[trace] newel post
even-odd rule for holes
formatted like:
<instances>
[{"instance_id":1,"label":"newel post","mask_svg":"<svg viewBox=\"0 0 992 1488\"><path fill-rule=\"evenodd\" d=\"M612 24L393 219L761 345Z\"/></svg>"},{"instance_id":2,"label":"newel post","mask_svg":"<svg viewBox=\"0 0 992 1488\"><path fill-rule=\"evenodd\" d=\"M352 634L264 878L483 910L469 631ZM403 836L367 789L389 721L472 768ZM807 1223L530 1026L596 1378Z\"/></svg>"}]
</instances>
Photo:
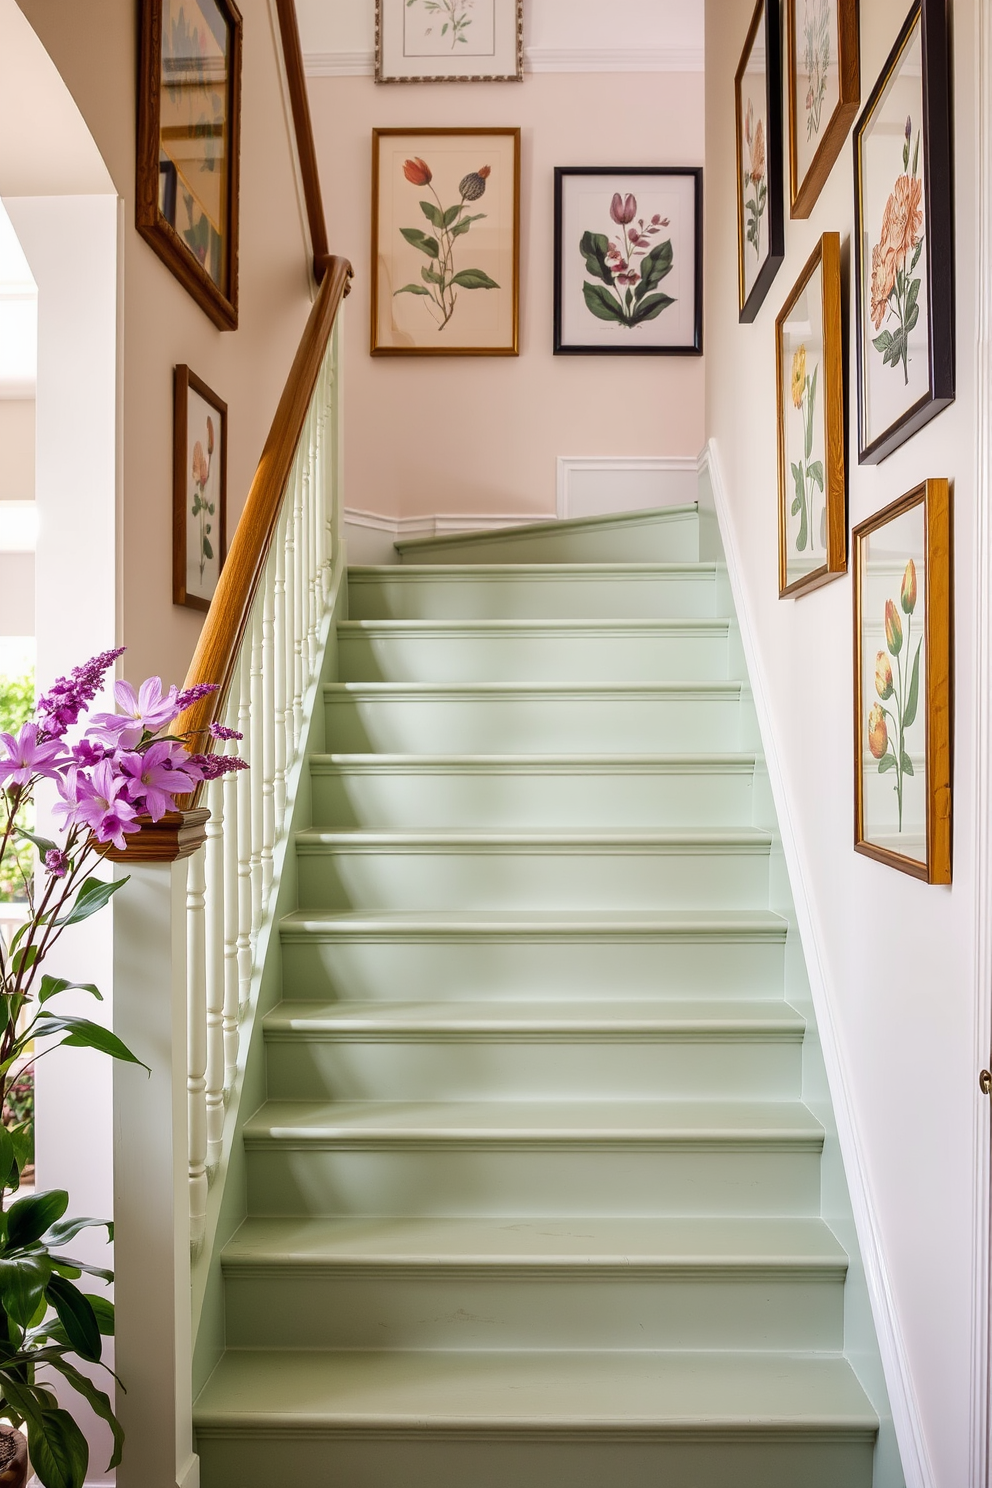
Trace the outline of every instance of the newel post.
<instances>
[{"instance_id":1,"label":"newel post","mask_svg":"<svg viewBox=\"0 0 992 1488\"><path fill-rule=\"evenodd\" d=\"M199 1462L193 1451L187 1081L186 933L187 858L204 842L207 810L172 813L129 839L126 852L109 851L117 877L129 875L130 883L115 899L114 944L115 1031L152 1070L117 1063L114 1078L116 1369L128 1393L118 1392L116 1408L126 1434L123 1462L117 1471L117 1488L199 1488Z\"/></svg>"}]
</instances>

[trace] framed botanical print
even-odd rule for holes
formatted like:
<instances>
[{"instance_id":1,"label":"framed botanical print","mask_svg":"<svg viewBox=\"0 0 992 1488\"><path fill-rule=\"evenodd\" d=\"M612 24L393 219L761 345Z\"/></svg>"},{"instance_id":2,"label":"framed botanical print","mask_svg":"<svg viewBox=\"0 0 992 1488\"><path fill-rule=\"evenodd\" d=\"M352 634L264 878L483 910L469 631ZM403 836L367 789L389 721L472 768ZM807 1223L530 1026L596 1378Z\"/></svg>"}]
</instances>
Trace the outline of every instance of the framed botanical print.
<instances>
[{"instance_id":1,"label":"framed botanical print","mask_svg":"<svg viewBox=\"0 0 992 1488\"><path fill-rule=\"evenodd\" d=\"M860 102L859 0L785 0L787 23L788 114L791 217L807 218L841 149Z\"/></svg>"},{"instance_id":2,"label":"framed botanical print","mask_svg":"<svg viewBox=\"0 0 992 1488\"><path fill-rule=\"evenodd\" d=\"M520 81L523 76L523 0L376 0L375 82Z\"/></svg>"},{"instance_id":3,"label":"framed botanical print","mask_svg":"<svg viewBox=\"0 0 992 1488\"><path fill-rule=\"evenodd\" d=\"M953 241L947 0L916 0L856 125L854 137L859 462L869 464L880 462L955 398Z\"/></svg>"},{"instance_id":4,"label":"framed botanical print","mask_svg":"<svg viewBox=\"0 0 992 1488\"><path fill-rule=\"evenodd\" d=\"M702 169L697 167L593 167L560 167L555 170L554 354L558 355L649 354L699 355L702 351Z\"/></svg>"},{"instance_id":5,"label":"framed botanical print","mask_svg":"<svg viewBox=\"0 0 992 1488\"><path fill-rule=\"evenodd\" d=\"M854 529L855 739L855 850L933 884L951 883L951 517L948 481L928 480Z\"/></svg>"},{"instance_id":6,"label":"framed botanical print","mask_svg":"<svg viewBox=\"0 0 992 1488\"><path fill-rule=\"evenodd\" d=\"M220 330L238 328L238 208L242 18L233 0L141 0L136 206L136 228Z\"/></svg>"},{"instance_id":7,"label":"framed botanical print","mask_svg":"<svg viewBox=\"0 0 992 1488\"><path fill-rule=\"evenodd\" d=\"M839 233L824 233L776 320L779 508L779 597L794 596L825 583L847 570L844 388L840 250Z\"/></svg>"},{"instance_id":8,"label":"framed botanical print","mask_svg":"<svg viewBox=\"0 0 992 1488\"><path fill-rule=\"evenodd\" d=\"M784 208L782 166L782 96L779 0L757 0L735 79L739 309L740 322L753 321L785 256Z\"/></svg>"},{"instance_id":9,"label":"framed botanical print","mask_svg":"<svg viewBox=\"0 0 992 1488\"><path fill-rule=\"evenodd\" d=\"M214 593L227 552L227 405L186 365L175 368L174 396L173 521L173 603L206 612Z\"/></svg>"},{"instance_id":10,"label":"framed botanical print","mask_svg":"<svg viewBox=\"0 0 992 1488\"><path fill-rule=\"evenodd\" d=\"M518 348L519 264L520 130L515 128L379 129L373 131L371 310L371 351L373 355L517 355Z\"/></svg>"}]
</instances>

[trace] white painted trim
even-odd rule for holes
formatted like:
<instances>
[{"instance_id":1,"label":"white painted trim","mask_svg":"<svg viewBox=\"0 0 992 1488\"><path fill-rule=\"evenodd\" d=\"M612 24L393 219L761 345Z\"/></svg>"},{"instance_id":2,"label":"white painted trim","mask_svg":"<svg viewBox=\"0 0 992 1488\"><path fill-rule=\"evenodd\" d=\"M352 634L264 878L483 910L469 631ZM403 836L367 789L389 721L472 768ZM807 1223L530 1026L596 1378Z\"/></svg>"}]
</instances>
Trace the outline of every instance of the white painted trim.
<instances>
[{"instance_id":1,"label":"white painted trim","mask_svg":"<svg viewBox=\"0 0 992 1488\"><path fill-rule=\"evenodd\" d=\"M30 401L36 399L37 389L37 382L35 377L25 379L0 381L0 400L13 401Z\"/></svg>"},{"instance_id":2,"label":"white painted trim","mask_svg":"<svg viewBox=\"0 0 992 1488\"><path fill-rule=\"evenodd\" d=\"M577 457L559 456L557 460L556 483L556 514L561 521L570 518L570 479L573 473L580 471L600 471L606 474L641 472L674 473L684 474L697 472L697 457L627 457L623 456L605 457Z\"/></svg>"},{"instance_id":3,"label":"white painted trim","mask_svg":"<svg viewBox=\"0 0 992 1488\"><path fill-rule=\"evenodd\" d=\"M833 999L822 948L825 938L809 893L804 855L799 848L769 709L764 671L751 620L732 515L718 457L716 441L711 438L699 459L699 472L709 477L728 569L770 783L779 824L783 852L790 881L841 1150L862 1257L892 1416L907 1488L937 1488L920 1423L921 1419L872 1203L870 1185L832 1011Z\"/></svg>"},{"instance_id":4,"label":"white painted trim","mask_svg":"<svg viewBox=\"0 0 992 1488\"><path fill-rule=\"evenodd\" d=\"M394 517L360 509L344 508L344 521L346 525L389 533L395 540L424 536L441 536L455 533L485 531L529 524L549 519L545 513L487 514L441 513L403 518Z\"/></svg>"},{"instance_id":5,"label":"white painted trim","mask_svg":"<svg viewBox=\"0 0 992 1488\"><path fill-rule=\"evenodd\" d=\"M992 524L988 507L992 497L992 257L992 196L987 175L992 166L992 16L987 5L976 6L976 89L978 128L975 189L978 246L975 425L976 429L976 487L974 544L975 636L975 668L971 684L976 706L975 795L975 1074L992 1059L992 927L988 909L992 887L992 689L988 670L992 661L992 605L988 596L992 577ZM973 1137L974 1268L971 1381L970 1482L976 1488L989 1488L990 1376L990 1174L989 1101L976 1098Z\"/></svg>"},{"instance_id":6,"label":"white painted trim","mask_svg":"<svg viewBox=\"0 0 992 1488\"><path fill-rule=\"evenodd\" d=\"M32 500L7 500L0 503L0 554L30 554L35 552L37 544L38 522L38 505Z\"/></svg>"},{"instance_id":7,"label":"white painted trim","mask_svg":"<svg viewBox=\"0 0 992 1488\"><path fill-rule=\"evenodd\" d=\"M289 144L298 212L298 218L306 260L311 299L316 299L317 285L314 273L314 253L306 204L296 127L293 115L280 25L275 0L269 0L268 6L271 32L278 70L284 120Z\"/></svg>"},{"instance_id":8,"label":"white painted trim","mask_svg":"<svg viewBox=\"0 0 992 1488\"><path fill-rule=\"evenodd\" d=\"M590 49L530 48L525 49L524 70L531 73L701 73L704 69L704 53L702 48ZM307 52L303 58L307 77L369 76L374 74L374 52L361 51Z\"/></svg>"}]
</instances>

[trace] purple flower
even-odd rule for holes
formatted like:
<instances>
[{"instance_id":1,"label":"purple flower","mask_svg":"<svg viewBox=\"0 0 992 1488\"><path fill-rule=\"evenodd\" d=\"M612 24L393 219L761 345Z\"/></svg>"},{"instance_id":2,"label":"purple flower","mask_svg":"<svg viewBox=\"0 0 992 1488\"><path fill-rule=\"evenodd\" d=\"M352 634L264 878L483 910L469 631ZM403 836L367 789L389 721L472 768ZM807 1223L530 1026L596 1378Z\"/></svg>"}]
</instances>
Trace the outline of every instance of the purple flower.
<instances>
[{"instance_id":1,"label":"purple flower","mask_svg":"<svg viewBox=\"0 0 992 1488\"><path fill-rule=\"evenodd\" d=\"M39 699L36 710L45 737L61 737L76 721L101 688L105 674L126 648L120 647L99 654L81 666L74 668L68 678L58 678L50 690Z\"/></svg>"},{"instance_id":2,"label":"purple flower","mask_svg":"<svg viewBox=\"0 0 992 1488\"><path fill-rule=\"evenodd\" d=\"M46 871L55 878L64 878L68 872L70 861L67 853L59 849L52 849L45 853L44 862Z\"/></svg>"},{"instance_id":3,"label":"purple flower","mask_svg":"<svg viewBox=\"0 0 992 1488\"><path fill-rule=\"evenodd\" d=\"M61 818L61 829L64 830L77 824L81 819L81 807L88 788L87 778L80 768L71 764L62 777L57 780L57 788L61 799L53 804L52 809L53 815Z\"/></svg>"},{"instance_id":4,"label":"purple flower","mask_svg":"<svg viewBox=\"0 0 992 1488\"><path fill-rule=\"evenodd\" d=\"M249 769L247 761L234 756L194 754L189 756L186 765L186 770L198 780L209 781L231 772Z\"/></svg>"},{"instance_id":5,"label":"purple flower","mask_svg":"<svg viewBox=\"0 0 992 1488\"><path fill-rule=\"evenodd\" d=\"M622 199L619 193L614 193L610 210L611 218L619 225L626 225L632 221L636 213L637 206L635 197L631 194L627 194L625 199Z\"/></svg>"},{"instance_id":6,"label":"purple flower","mask_svg":"<svg viewBox=\"0 0 992 1488\"><path fill-rule=\"evenodd\" d=\"M22 726L17 740L10 733L0 733L0 744L6 752L6 758L0 755L0 785L27 786L34 777L44 777L56 779L65 761L60 741L46 738L37 722L26 722Z\"/></svg>"},{"instance_id":7,"label":"purple flower","mask_svg":"<svg viewBox=\"0 0 992 1488\"><path fill-rule=\"evenodd\" d=\"M92 767L106 757L107 751L103 744L92 741L88 736L84 736L71 750L72 758L76 764L85 767Z\"/></svg>"},{"instance_id":8,"label":"purple flower","mask_svg":"<svg viewBox=\"0 0 992 1488\"><path fill-rule=\"evenodd\" d=\"M201 683L179 693L176 699L176 710L177 714L185 711L198 701L207 696L219 690L219 685L214 683Z\"/></svg>"},{"instance_id":9,"label":"purple flower","mask_svg":"<svg viewBox=\"0 0 992 1488\"><path fill-rule=\"evenodd\" d=\"M93 733L95 738L124 750L133 749L141 740L146 732L153 734L175 718L178 711L178 691L173 685L167 694L163 694L161 679L155 676L142 683L137 693L130 683L119 680L115 685L115 700L120 711L114 714L98 714L93 717Z\"/></svg>"},{"instance_id":10,"label":"purple flower","mask_svg":"<svg viewBox=\"0 0 992 1488\"><path fill-rule=\"evenodd\" d=\"M185 762L185 752L182 746L169 741L159 741L151 744L143 753L134 752L121 754L116 763L123 777L127 800L138 810L144 810L155 822L174 807L174 797L192 792L197 781L180 766L180 761Z\"/></svg>"},{"instance_id":11,"label":"purple flower","mask_svg":"<svg viewBox=\"0 0 992 1488\"><path fill-rule=\"evenodd\" d=\"M244 736L243 733L216 722L210 724L209 729L209 733L214 739L221 740L242 740Z\"/></svg>"},{"instance_id":12,"label":"purple flower","mask_svg":"<svg viewBox=\"0 0 992 1488\"><path fill-rule=\"evenodd\" d=\"M125 833L141 830L133 823L137 812L122 796L127 783L126 777L115 773L111 760L103 760L94 768L91 779L87 782L81 776L77 782L78 796L77 819L90 827L98 843L112 842L120 851L126 847Z\"/></svg>"}]
</instances>

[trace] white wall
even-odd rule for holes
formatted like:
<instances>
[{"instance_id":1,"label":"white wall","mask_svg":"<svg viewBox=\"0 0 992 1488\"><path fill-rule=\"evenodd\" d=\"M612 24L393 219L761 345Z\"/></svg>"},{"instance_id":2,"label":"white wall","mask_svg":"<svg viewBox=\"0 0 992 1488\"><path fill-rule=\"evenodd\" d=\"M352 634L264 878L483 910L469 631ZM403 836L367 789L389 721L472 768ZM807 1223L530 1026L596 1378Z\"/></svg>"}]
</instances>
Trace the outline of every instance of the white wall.
<instances>
[{"instance_id":1,"label":"white wall","mask_svg":"<svg viewBox=\"0 0 992 1488\"><path fill-rule=\"evenodd\" d=\"M778 600L774 319L820 233L838 229L847 248L853 221L852 152L846 143L809 221L787 226L787 258L753 326L737 322L733 78L753 8L752 0L710 0L706 18L707 420L726 486L731 544L739 554L741 590L784 782L780 811L790 822L812 911L813 960L819 958L875 1230L861 1245L868 1257L877 1239L876 1303L890 1290L897 1336L889 1370L905 1365L909 1396L889 1377L896 1420L901 1399L916 1413L920 1442L903 1418L901 1444L908 1483L944 1488L980 1487L969 1471L974 1237L973 1206L978 1070L989 1052L975 1049L976 1007L988 990L976 987L975 737L975 593L972 575L976 533L974 464L975 212L974 0L954 5L954 84L957 275L958 401L877 468L858 468L853 411L849 476L850 521L856 523L928 476L950 476L954 485L955 536L954 885L933 888L853 853L851 580L847 576L797 601ZM905 0L873 0L861 8L863 97L870 91L906 14ZM836 1085L834 1103L845 1107L844 1089Z\"/></svg>"}]
</instances>

